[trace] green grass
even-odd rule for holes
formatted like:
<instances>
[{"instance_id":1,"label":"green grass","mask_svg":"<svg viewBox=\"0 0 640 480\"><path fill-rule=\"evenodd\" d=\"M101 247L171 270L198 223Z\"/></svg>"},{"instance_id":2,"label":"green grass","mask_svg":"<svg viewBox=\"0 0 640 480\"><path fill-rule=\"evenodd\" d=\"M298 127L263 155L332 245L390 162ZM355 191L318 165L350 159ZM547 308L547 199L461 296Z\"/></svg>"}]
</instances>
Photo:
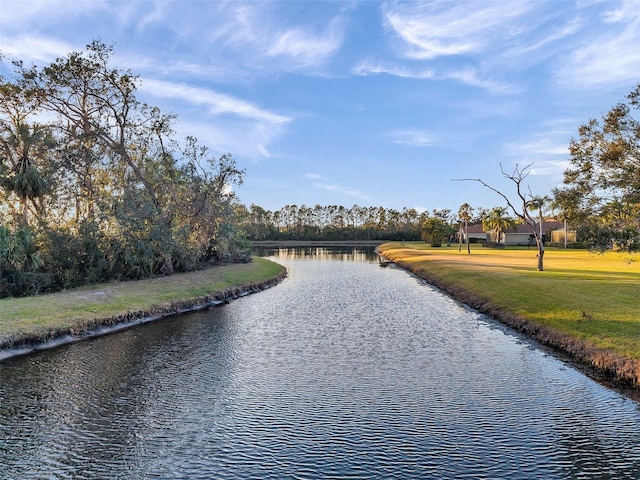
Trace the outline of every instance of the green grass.
<instances>
[{"instance_id":1,"label":"green grass","mask_svg":"<svg viewBox=\"0 0 640 480\"><path fill-rule=\"evenodd\" d=\"M548 249L544 256L544 272L537 271L536 250L523 248L491 249L472 244L472 253L458 252L458 247L432 248L424 244L388 243L378 249L393 261L403 262L415 272L433 276L441 281L464 289L492 305L512 312L538 324L551 327L597 348L609 350L631 359L640 359L640 260L637 256L626 253L610 252L598 254L583 250L564 250Z\"/></svg>"},{"instance_id":2,"label":"green grass","mask_svg":"<svg viewBox=\"0 0 640 480\"><path fill-rule=\"evenodd\" d=\"M0 300L0 345L3 339L32 335L36 336L44 332L61 330L99 320L113 318L131 313L159 310L174 303L194 300L232 288L241 288L271 279L282 273L283 267L275 263L255 256L252 262L215 267L204 270L170 276L131 282L115 282L39 296Z\"/></svg>"}]
</instances>

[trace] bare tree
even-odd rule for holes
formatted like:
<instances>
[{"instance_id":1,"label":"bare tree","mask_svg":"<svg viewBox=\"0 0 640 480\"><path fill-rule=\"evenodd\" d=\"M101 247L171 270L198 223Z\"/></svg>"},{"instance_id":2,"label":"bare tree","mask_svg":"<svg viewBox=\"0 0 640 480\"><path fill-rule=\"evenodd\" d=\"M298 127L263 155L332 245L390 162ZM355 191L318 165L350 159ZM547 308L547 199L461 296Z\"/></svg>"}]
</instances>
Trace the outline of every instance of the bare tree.
<instances>
[{"instance_id":1,"label":"bare tree","mask_svg":"<svg viewBox=\"0 0 640 480\"><path fill-rule=\"evenodd\" d=\"M538 207L542 205L542 202L538 203L541 197L534 197L530 191L525 193L523 184L527 177L533 164L529 164L521 168L516 164L512 173L506 172L500 163L501 172L504 177L512 181L516 187L517 202L512 202L508 196L496 188L490 185L483 180L475 178L456 179L460 181L475 181L480 183L487 188L495 192L503 198L514 215L524 223L529 226L535 239L537 247L537 271L544 271L544 255L545 251L541 228L537 231L535 219L531 216L530 211L535 206L540 211ZM516 208L515 203L520 204L520 208Z\"/></svg>"}]
</instances>

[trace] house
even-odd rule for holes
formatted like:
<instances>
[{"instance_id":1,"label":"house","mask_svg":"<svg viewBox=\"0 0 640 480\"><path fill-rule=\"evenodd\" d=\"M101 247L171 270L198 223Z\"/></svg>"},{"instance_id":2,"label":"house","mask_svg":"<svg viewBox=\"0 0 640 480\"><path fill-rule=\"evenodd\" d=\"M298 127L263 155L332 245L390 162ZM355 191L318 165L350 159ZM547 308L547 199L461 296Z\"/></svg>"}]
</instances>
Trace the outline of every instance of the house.
<instances>
[{"instance_id":1,"label":"house","mask_svg":"<svg viewBox=\"0 0 640 480\"><path fill-rule=\"evenodd\" d=\"M483 228L481 222L476 224L468 225L467 230L469 238L470 243L479 243L483 242L487 240L487 235ZM463 242L466 242L466 239L464 237L464 226L463 228Z\"/></svg>"},{"instance_id":2,"label":"house","mask_svg":"<svg viewBox=\"0 0 640 480\"><path fill-rule=\"evenodd\" d=\"M503 233L500 244L509 245L532 245L536 243L530 226L526 224L521 223ZM564 222L554 220L542 221L542 232L547 242L558 243L564 242L565 232L565 227ZM486 242L497 243L495 231L490 231L486 233ZM572 230L567 232L567 241L572 242L576 242L576 232ZM539 223L535 223L536 232L539 232Z\"/></svg>"}]
</instances>

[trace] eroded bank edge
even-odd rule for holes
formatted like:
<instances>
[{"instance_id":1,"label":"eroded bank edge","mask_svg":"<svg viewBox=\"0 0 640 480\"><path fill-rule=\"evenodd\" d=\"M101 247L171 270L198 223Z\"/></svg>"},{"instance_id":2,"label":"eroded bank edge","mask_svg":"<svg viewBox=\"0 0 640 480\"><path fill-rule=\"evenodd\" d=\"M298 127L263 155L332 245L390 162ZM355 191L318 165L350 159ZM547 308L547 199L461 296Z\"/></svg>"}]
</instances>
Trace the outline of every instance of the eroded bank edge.
<instances>
[{"instance_id":1,"label":"eroded bank edge","mask_svg":"<svg viewBox=\"0 0 640 480\"><path fill-rule=\"evenodd\" d=\"M415 267L409 262L397 261L377 249L377 252L383 260L409 272L446 293L458 301L481 313L489 316L560 354L591 377L602 383L621 390L636 401L640 401L640 362L612 351L595 347L578 338L571 336L552 327L542 325L527 318L492 304L479 296L455 284L444 281L438 277Z\"/></svg>"},{"instance_id":2,"label":"eroded bank edge","mask_svg":"<svg viewBox=\"0 0 640 480\"><path fill-rule=\"evenodd\" d=\"M211 308L245 296L265 290L281 282L289 274L284 267L278 275L264 280L213 292L209 295L185 300L177 300L145 310L85 321L68 327L35 332L0 338L0 362L7 359L25 355L113 333L131 328L135 326L175 315Z\"/></svg>"}]
</instances>

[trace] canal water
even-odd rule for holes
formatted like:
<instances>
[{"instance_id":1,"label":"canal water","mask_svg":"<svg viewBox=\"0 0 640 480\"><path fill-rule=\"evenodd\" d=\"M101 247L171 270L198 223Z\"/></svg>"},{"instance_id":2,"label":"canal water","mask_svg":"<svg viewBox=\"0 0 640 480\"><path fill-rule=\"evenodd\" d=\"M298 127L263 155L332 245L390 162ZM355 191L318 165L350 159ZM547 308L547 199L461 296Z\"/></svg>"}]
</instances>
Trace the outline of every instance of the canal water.
<instances>
[{"instance_id":1,"label":"canal water","mask_svg":"<svg viewBox=\"0 0 640 480\"><path fill-rule=\"evenodd\" d=\"M640 404L602 386L500 324L461 305L398 268L381 268L374 253L355 249L345 250L308 249L265 252L290 270L287 280L269 290L205 311L177 316L119 333L0 363L0 479L397 479L420 478L449 479L640 479Z\"/></svg>"}]
</instances>

